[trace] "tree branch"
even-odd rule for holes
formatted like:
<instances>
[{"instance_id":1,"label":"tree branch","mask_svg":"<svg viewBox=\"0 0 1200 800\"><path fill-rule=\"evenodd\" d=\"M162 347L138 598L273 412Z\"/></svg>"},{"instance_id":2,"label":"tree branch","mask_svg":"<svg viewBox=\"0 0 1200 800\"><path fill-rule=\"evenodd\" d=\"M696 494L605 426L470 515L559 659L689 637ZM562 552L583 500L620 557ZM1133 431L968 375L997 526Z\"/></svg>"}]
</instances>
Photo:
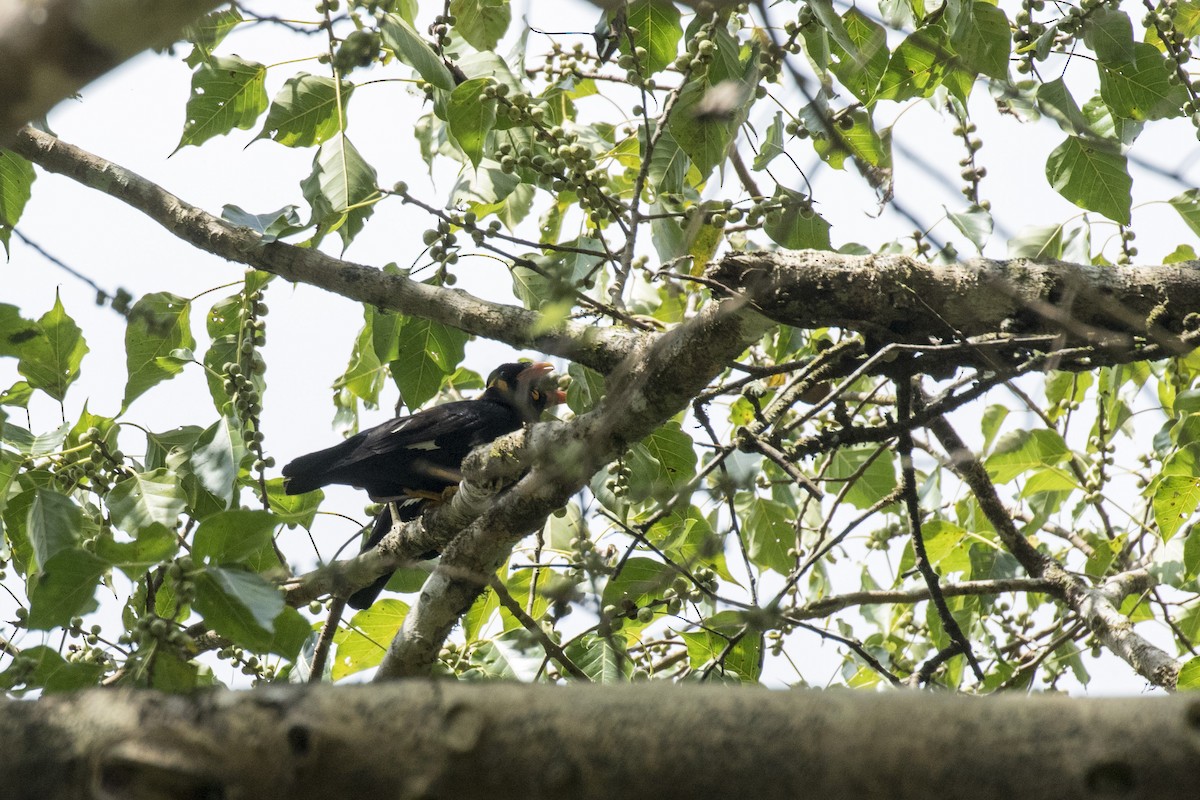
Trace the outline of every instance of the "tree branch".
<instances>
[{"instance_id":1,"label":"tree branch","mask_svg":"<svg viewBox=\"0 0 1200 800\"><path fill-rule=\"evenodd\" d=\"M905 590L879 590L852 592L819 599L787 611L786 618L790 620L803 620L826 617L835 612L854 606L899 603L914 603L930 599L931 595L927 585ZM1027 592L1052 593L1055 587L1048 581L1041 579L1016 578L1012 579L968 581L940 586L941 593L946 597L989 595L1013 592Z\"/></svg>"},{"instance_id":2,"label":"tree branch","mask_svg":"<svg viewBox=\"0 0 1200 800\"><path fill-rule=\"evenodd\" d=\"M990 699L915 692L740 691L699 685L565 686L410 681L370 687L272 686L251 692L215 691L181 695L115 690L49 694L37 702L6 701L0 714L0 768L8 800L64 800L85 797L255 798L259 800L325 800L332 786L343 797L516 798L552 797L649 799L745 796L767 800L818 797L907 800L968 797L978 800L1081 800L1103 796L1179 799L1194 793L1197 715L1194 700L1186 697L1081 699L1012 693Z\"/></svg>"},{"instance_id":3,"label":"tree branch","mask_svg":"<svg viewBox=\"0 0 1200 800\"><path fill-rule=\"evenodd\" d=\"M186 202L139 175L45 133L25 127L11 149L49 172L59 173L121 201L151 218L171 233L207 253L277 275L289 281L304 283L381 308L432 320L487 338L560 356L607 374L648 335L617 328L603 328L575 321L565 321L545 332L538 312L487 301L460 290L432 286L370 267L338 259L313 249L301 248L278 241L266 242L253 230L232 224Z\"/></svg>"},{"instance_id":4,"label":"tree branch","mask_svg":"<svg viewBox=\"0 0 1200 800\"><path fill-rule=\"evenodd\" d=\"M885 342L939 340L1003 333L1033 334L1066 332L1074 339L1121 350L1132 344L1132 336L1146 337L1168 348L1167 355L1190 351L1192 346L1175 341L1175 334L1198 327L1189 317L1200 304L1200 271L1183 265L1097 266L1053 262L974 260L949 266L928 264L903 256L852 256L820 251L778 252L733 252L711 267L707 277L735 291L749 293L759 311L778 322L805 328L835 326L856 330Z\"/></svg>"}]
</instances>

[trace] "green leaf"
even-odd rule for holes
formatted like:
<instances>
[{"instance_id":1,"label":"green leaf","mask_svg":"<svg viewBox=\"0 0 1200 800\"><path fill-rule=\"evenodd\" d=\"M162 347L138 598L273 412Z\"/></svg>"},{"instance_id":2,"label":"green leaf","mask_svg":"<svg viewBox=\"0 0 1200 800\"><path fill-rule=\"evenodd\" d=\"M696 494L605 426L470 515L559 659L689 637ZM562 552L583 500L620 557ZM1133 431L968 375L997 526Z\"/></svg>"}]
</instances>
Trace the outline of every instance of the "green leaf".
<instances>
[{"instance_id":1,"label":"green leaf","mask_svg":"<svg viewBox=\"0 0 1200 800\"><path fill-rule=\"evenodd\" d=\"M632 660L621 650L615 647L611 638L586 633L572 640L564 649L564 654L594 682L600 684L615 684L627 681L632 674L633 668Z\"/></svg>"},{"instance_id":2,"label":"green leaf","mask_svg":"<svg viewBox=\"0 0 1200 800\"><path fill-rule=\"evenodd\" d=\"M1114 115L1099 95L1095 94L1083 105L1083 114L1095 135L1118 142L1125 146L1131 146L1145 128L1145 122Z\"/></svg>"},{"instance_id":3,"label":"green leaf","mask_svg":"<svg viewBox=\"0 0 1200 800\"><path fill-rule=\"evenodd\" d=\"M191 92L186 108L186 118L183 134L176 150L188 145L198 145L215 136L227 134L235 128L250 129L267 107L267 96L265 90L266 66L234 56L219 56L200 65L192 77Z\"/></svg>"},{"instance_id":4,"label":"green leaf","mask_svg":"<svg viewBox=\"0 0 1200 800\"><path fill-rule=\"evenodd\" d=\"M269 243L304 229L304 225L297 212L298 207L290 204L275 211L262 214L252 214L233 204L225 204L222 209L222 218L255 231L261 235L263 243Z\"/></svg>"},{"instance_id":5,"label":"green leaf","mask_svg":"<svg viewBox=\"0 0 1200 800\"><path fill-rule=\"evenodd\" d=\"M1184 663L1179 672L1177 678L1176 688L1181 691L1191 691L1200 690L1200 657L1193 657Z\"/></svg>"},{"instance_id":6,"label":"green leaf","mask_svg":"<svg viewBox=\"0 0 1200 800\"><path fill-rule=\"evenodd\" d=\"M485 141L495 125L497 99L483 96L483 89L494 82L489 78L476 78L463 83L454 89L447 105L447 121L451 136L470 160L473 166L478 168L482 159Z\"/></svg>"},{"instance_id":7,"label":"green leaf","mask_svg":"<svg viewBox=\"0 0 1200 800\"><path fill-rule=\"evenodd\" d=\"M957 62L967 70L1005 81L1008 76L1008 64L1011 48L1011 33L1010 24L1003 10L982 0L975 0L971 4L966 4L951 38L951 42L958 56Z\"/></svg>"},{"instance_id":8,"label":"green leaf","mask_svg":"<svg viewBox=\"0 0 1200 800\"><path fill-rule=\"evenodd\" d=\"M274 621L284 609L284 599L279 589L255 573L239 570L210 566L195 576L196 595L193 604L195 609L212 629L239 645L261 653L269 646L274 630Z\"/></svg>"},{"instance_id":9,"label":"green leaf","mask_svg":"<svg viewBox=\"0 0 1200 800\"><path fill-rule=\"evenodd\" d=\"M831 0L811 0L807 4L832 41L837 44L850 59L861 62L864 58L858 51L856 42L849 32L847 24L837 12Z\"/></svg>"},{"instance_id":10,"label":"green leaf","mask_svg":"<svg viewBox=\"0 0 1200 800\"><path fill-rule=\"evenodd\" d=\"M636 30L633 40L634 47L644 48L646 52L645 63L638 63L638 71L644 77L649 77L664 69L676 59L679 42L683 35L680 13L673 3L662 0L633 0L625 5L628 27ZM620 53L630 54L629 37L622 31L617 33Z\"/></svg>"},{"instance_id":11,"label":"green leaf","mask_svg":"<svg viewBox=\"0 0 1200 800\"><path fill-rule=\"evenodd\" d=\"M973 243L980 253L993 231L993 220L990 212L977 205L973 205L962 212L956 212L946 211L947 217L956 228Z\"/></svg>"},{"instance_id":12,"label":"green leaf","mask_svg":"<svg viewBox=\"0 0 1200 800\"><path fill-rule=\"evenodd\" d=\"M660 471L656 482L660 488L668 490L674 495L684 488L695 477L697 458L693 441L690 436L683 431L679 422L671 420L667 422L641 442L658 464Z\"/></svg>"},{"instance_id":13,"label":"green leaf","mask_svg":"<svg viewBox=\"0 0 1200 800\"><path fill-rule=\"evenodd\" d=\"M389 364L389 369L405 403L410 408L417 408L436 395L445 377L454 372L464 357L466 343L470 336L458 329L418 317L405 317L398 339L399 357Z\"/></svg>"},{"instance_id":14,"label":"green leaf","mask_svg":"<svg viewBox=\"0 0 1200 800\"><path fill-rule=\"evenodd\" d=\"M190 303L187 299L165 292L144 295L135 303L130 313L125 336L127 379L122 407L127 409L131 402L153 386L178 374L184 368L180 362L167 357L175 350L182 348L192 350L197 345L191 333L189 317Z\"/></svg>"},{"instance_id":15,"label":"green leaf","mask_svg":"<svg viewBox=\"0 0 1200 800\"><path fill-rule=\"evenodd\" d=\"M275 653L290 661L295 661L313 632L312 624L295 608L288 606L274 619L274 633L262 649L266 652Z\"/></svg>"},{"instance_id":16,"label":"green leaf","mask_svg":"<svg viewBox=\"0 0 1200 800\"><path fill-rule=\"evenodd\" d=\"M664 130L653 151L647 171L647 180L661 192L682 192L690 164L687 154L681 149L669 130ZM639 141L645 136L644 125L639 131Z\"/></svg>"},{"instance_id":17,"label":"green leaf","mask_svg":"<svg viewBox=\"0 0 1200 800\"><path fill-rule=\"evenodd\" d=\"M55 306L38 320L43 335L29 340L22 345L18 370L35 389L40 389L59 402L63 401L68 387L79 377L81 361L89 349L82 335L81 330L64 310L61 299L56 296Z\"/></svg>"},{"instance_id":18,"label":"green leaf","mask_svg":"<svg viewBox=\"0 0 1200 800\"><path fill-rule=\"evenodd\" d=\"M1154 493L1152 504L1155 518L1160 534L1164 541L1169 540L1192 515L1200 505L1200 478L1186 475L1170 475L1159 481Z\"/></svg>"},{"instance_id":19,"label":"green leaf","mask_svg":"<svg viewBox=\"0 0 1200 800\"><path fill-rule=\"evenodd\" d=\"M1064 131L1070 134L1085 135L1093 133L1092 128L1062 78L1056 78L1055 80L1043 83L1038 86L1036 94L1039 111L1055 120Z\"/></svg>"},{"instance_id":20,"label":"green leaf","mask_svg":"<svg viewBox=\"0 0 1200 800\"><path fill-rule=\"evenodd\" d=\"M181 694L191 692L199 687L200 666L196 661L187 660L179 653L167 648L157 648L147 658L148 678L146 682L148 687L160 692Z\"/></svg>"},{"instance_id":21,"label":"green leaf","mask_svg":"<svg viewBox=\"0 0 1200 800\"><path fill-rule=\"evenodd\" d=\"M1199 260L1200 258L1196 251L1191 245L1185 244L1180 244L1172 252L1163 257L1162 263L1167 265ZM0 404L3 404L3 399L0 397Z\"/></svg>"},{"instance_id":22,"label":"green leaf","mask_svg":"<svg viewBox=\"0 0 1200 800\"><path fill-rule=\"evenodd\" d=\"M42 332L37 322L21 317L19 309L13 305L0 303L0 357L19 357L25 344L41 336Z\"/></svg>"},{"instance_id":23,"label":"green leaf","mask_svg":"<svg viewBox=\"0 0 1200 800\"><path fill-rule=\"evenodd\" d=\"M508 0L451 0L449 13L456 18L453 30L478 51L492 51L507 31L511 21L512 13Z\"/></svg>"},{"instance_id":24,"label":"green leaf","mask_svg":"<svg viewBox=\"0 0 1200 800\"><path fill-rule=\"evenodd\" d=\"M1186 535L1183 546L1183 560L1185 575L1185 580L1190 580L1200 574L1200 532L1193 526Z\"/></svg>"},{"instance_id":25,"label":"green leaf","mask_svg":"<svg viewBox=\"0 0 1200 800\"><path fill-rule=\"evenodd\" d=\"M783 138L784 126L782 112L776 112L753 162L753 170L758 171L765 169L774 158L785 153Z\"/></svg>"},{"instance_id":26,"label":"green leaf","mask_svg":"<svg viewBox=\"0 0 1200 800\"><path fill-rule=\"evenodd\" d=\"M42 645L37 645L22 649L19 664L15 664L0 676L0 686L10 690L21 684L29 688L40 688L46 693L73 691L94 686L106 669L103 664L82 660L68 662L52 648Z\"/></svg>"},{"instance_id":27,"label":"green leaf","mask_svg":"<svg viewBox=\"0 0 1200 800\"><path fill-rule=\"evenodd\" d=\"M796 558L787 552L797 546L793 516L791 510L783 503L763 498L753 498L748 516L744 515L743 532L747 539L747 552L752 563L765 569L771 569L786 576L796 565Z\"/></svg>"},{"instance_id":28,"label":"green leaf","mask_svg":"<svg viewBox=\"0 0 1200 800\"><path fill-rule=\"evenodd\" d=\"M1065 198L1081 208L1098 212L1124 225L1130 224L1132 180L1128 172L1127 159L1113 147L1107 147L1098 142L1072 136L1053 151L1047 161L1046 174L1051 186Z\"/></svg>"},{"instance_id":29,"label":"green leaf","mask_svg":"<svg viewBox=\"0 0 1200 800\"><path fill-rule=\"evenodd\" d=\"M881 79L877 99L887 99L899 102L916 97L928 97L940 86L948 58L948 49L935 38L928 29L922 28L910 34L891 54L887 68Z\"/></svg>"},{"instance_id":30,"label":"green leaf","mask_svg":"<svg viewBox=\"0 0 1200 800\"><path fill-rule=\"evenodd\" d=\"M214 514L202 520L196 532L192 552L194 557L215 565L240 563L266 549L271 548L273 533L281 521L268 512L260 510L233 509Z\"/></svg>"},{"instance_id":31,"label":"green leaf","mask_svg":"<svg viewBox=\"0 0 1200 800\"><path fill-rule=\"evenodd\" d=\"M1134 63L1135 57L1132 22L1126 13L1106 5L1100 5L1092 9L1082 17L1084 42L1096 55L1099 62L1114 66Z\"/></svg>"},{"instance_id":32,"label":"green leaf","mask_svg":"<svg viewBox=\"0 0 1200 800\"><path fill-rule=\"evenodd\" d=\"M1100 94L1116 116L1139 120L1151 120L1182 116L1182 104L1187 100L1187 91L1179 84L1172 84L1169 79L1174 70L1174 63L1166 58L1151 44L1134 43L1134 61L1115 64L1097 63L1100 79Z\"/></svg>"},{"instance_id":33,"label":"green leaf","mask_svg":"<svg viewBox=\"0 0 1200 800\"><path fill-rule=\"evenodd\" d=\"M237 424L234 420L224 417L201 433L189 455L179 464L185 473L195 479L200 487L219 501L223 507L227 507L233 502L239 465L246 452Z\"/></svg>"},{"instance_id":34,"label":"green leaf","mask_svg":"<svg viewBox=\"0 0 1200 800\"><path fill-rule=\"evenodd\" d=\"M336 648L332 662L332 680L336 682L342 678L363 670L378 666L391 642L399 631L409 610L409 606L404 602L394 599L384 599L376 602L369 608L355 614L351 619L348 627L339 629L333 638Z\"/></svg>"},{"instance_id":35,"label":"green leaf","mask_svg":"<svg viewBox=\"0 0 1200 800\"><path fill-rule=\"evenodd\" d=\"M385 375L378 354L380 350L375 332L375 328L380 321L388 322L396 316L379 314L369 307L364 310L364 324L356 338L350 359L344 372L334 383L333 388L337 391L344 390L354 397L360 399L370 407L377 406L380 392L384 384Z\"/></svg>"},{"instance_id":36,"label":"green leaf","mask_svg":"<svg viewBox=\"0 0 1200 800\"><path fill-rule=\"evenodd\" d=\"M723 160L732 142L735 128L727 120L702 118L700 113L708 88L703 82L694 80L686 85L680 95L668 124L668 128L681 149L689 156L703 179L707 179L713 168Z\"/></svg>"},{"instance_id":37,"label":"green leaf","mask_svg":"<svg viewBox=\"0 0 1200 800\"><path fill-rule=\"evenodd\" d=\"M835 42L830 48L838 57L838 61L830 69L846 87L862 102L869 103L873 101L889 63L889 53L886 40L886 33L883 27L854 7L847 11L842 19L843 29L854 47L848 52Z\"/></svg>"},{"instance_id":38,"label":"green leaf","mask_svg":"<svg viewBox=\"0 0 1200 800\"><path fill-rule=\"evenodd\" d=\"M1048 226L1029 226L1022 229L1018 235L1008 241L1008 254L1010 258L1025 258L1033 260L1045 260L1062 258L1063 250L1063 243L1062 239L1063 229L1061 225L1052 225Z\"/></svg>"},{"instance_id":39,"label":"green leaf","mask_svg":"<svg viewBox=\"0 0 1200 800\"><path fill-rule=\"evenodd\" d=\"M778 185L775 199L786 199L785 208L775 217L769 215L764 227L764 232L774 241L781 246L790 249L802 249L831 250L830 224L813 209L805 196Z\"/></svg>"},{"instance_id":40,"label":"green leaf","mask_svg":"<svg viewBox=\"0 0 1200 800\"><path fill-rule=\"evenodd\" d=\"M67 626L73 616L79 615L90 609L94 603L93 597L101 576L107 571L108 565L97 556L83 549L72 548L59 550L44 563L32 581L28 622L29 628L41 630Z\"/></svg>"},{"instance_id":41,"label":"green leaf","mask_svg":"<svg viewBox=\"0 0 1200 800\"><path fill-rule=\"evenodd\" d=\"M1200 236L1200 189L1189 189L1170 199L1169 202L1192 232Z\"/></svg>"},{"instance_id":42,"label":"green leaf","mask_svg":"<svg viewBox=\"0 0 1200 800\"><path fill-rule=\"evenodd\" d=\"M673 562L691 570L702 565L710 567L726 581L736 582L727 567L721 539L714 532L711 525L696 506L690 505L685 508L678 508L669 515L655 523L647 533L647 537Z\"/></svg>"},{"instance_id":43,"label":"green leaf","mask_svg":"<svg viewBox=\"0 0 1200 800\"><path fill-rule=\"evenodd\" d=\"M31 163L22 157L5 150L0 150L0 240L4 245L7 253L11 230L18 222L31 195L32 184L36 177ZM0 345L1 353L4 346Z\"/></svg>"},{"instance_id":44,"label":"green leaf","mask_svg":"<svg viewBox=\"0 0 1200 800\"><path fill-rule=\"evenodd\" d=\"M823 159L836 169L844 169L845 158L853 158L874 186L890 183L890 171L892 164L890 129L884 129L882 133L875 130L871 114L859 108L843 117L851 123L847 129L837 126L827 128L829 134L814 140L814 148Z\"/></svg>"},{"instance_id":45,"label":"green leaf","mask_svg":"<svg viewBox=\"0 0 1200 800\"><path fill-rule=\"evenodd\" d=\"M237 7L217 10L206 15L184 29L184 38L193 43L193 50L184 60L189 67L194 69L198 64L210 60L212 52L237 25L244 20Z\"/></svg>"},{"instance_id":46,"label":"green leaf","mask_svg":"<svg viewBox=\"0 0 1200 800\"><path fill-rule=\"evenodd\" d=\"M117 482L109 494L107 500L114 524L121 530L134 535L144 527L156 523L173 529L185 507L186 498L180 483L179 475L163 467L152 471L138 472Z\"/></svg>"},{"instance_id":47,"label":"green leaf","mask_svg":"<svg viewBox=\"0 0 1200 800\"><path fill-rule=\"evenodd\" d=\"M620 612L626 609L640 608L662 598L664 590L670 586L679 573L662 562L644 557L632 557L626 561L620 572L606 583L602 596L602 606L615 605Z\"/></svg>"},{"instance_id":48,"label":"green leaf","mask_svg":"<svg viewBox=\"0 0 1200 800\"><path fill-rule=\"evenodd\" d=\"M454 77L430 45L420 36L409 22L394 14L387 14L381 19L380 30L384 44L395 53L398 58L416 70L423 80L442 90L451 91L455 88Z\"/></svg>"},{"instance_id":49,"label":"green leaf","mask_svg":"<svg viewBox=\"0 0 1200 800\"><path fill-rule=\"evenodd\" d=\"M716 670L716 674L734 673L744 682L756 682L760 675L762 632L747 629L740 613L735 611L723 611L705 620L704 631L693 633L680 633L687 645L690 665L700 671L713 662L720 660ZM736 642L731 645L734 637L740 637Z\"/></svg>"},{"instance_id":50,"label":"green leaf","mask_svg":"<svg viewBox=\"0 0 1200 800\"><path fill-rule=\"evenodd\" d=\"M826 473L828 478L839 481L849 480L857 473L862 472L845 494L843 500L860 509L866 509L896 489L898 483L896 477L892 451L886 450L876 457L877 447L872 444L840 449L833 454L830 466Z\"/></svg>"},{"instance_id":51,"label":"green leaf","mask_svg":"<svg viewBox=\"0 0 1200 800\"><path fill-rule=\"evenodd\" d=\"M48 489L39 488L34 491L27 515L27 530L35 561L34 567L40 569L59 552L75 548L79 541L82 528L82 513L77 505L68 497Z\"/></svg>"},{"instance_id":52,"label":"green leaf","mask_svg":"<svg viewBox=\"0 0 1200 800\"><path fill-rule=\"evenodd\" d=\"M267 481L267 493L270 510L280 522L292 526L298 525L305 528L311 527L324 496L323 491L319 490L298 495L290 495L285 492L283 478L272 478Z\"/></svg>"},{"instance_id":53,"label":"green leaf","mask_svg":"<svg viewBox=\"0 0 1200 800\"><path fill-rule=\"evenodd\" d=\"M312 174L301 183L302 193L313 210L312 222L318 226L313 242L318 242L329 232L337 231L347 247L374 211L373 201L378 199L377 174L374 168L366 162L344 134L340 133L323 142L314 158Z\"/></svg>"},{"instance_id":54,"label":"green leaf","mask_svg":"<svg viewBox=\"0 0 1200 800\"><path fill-rule=\"evenodd\" d=\"M1058 466L1070 458L1070 452L1058 431L1043 428L1031 431L1023 430L1009 432L1000 438L993 452L985 461L985 465L993 481L1003 484L1008 482L1027 471Z\"/></svg>"},{"instance_id":55,"label":"green leaf","mask_svg":"<svg viewBox=\"0 0 1200 800\"><path fill-rule=\"evenodd\" d=\"M178 539L174 532L163 525L152 523L139 529L133 541L117 542L110 536L102 536L96 539L96 555L106 562L122 569L126 574L135 579L141 578L146 569L159 563L172 559L178 551L180 546Z\"/></svg>"},{"instance_id":56,"label":"green leaf","mask_svg":"<svg viewBox=\"0 0 1200 800\"><path fill-rule=\"evenodd\" d=\"M340 110L339 105L339 88L332 78L301 72L289 78L273 100L262 128L256 139L269 138L288 147L306 147L323 142L346 128L346 106L355 86L351 83L343 80L340 90Z\"/></svg>"}]
</instances>

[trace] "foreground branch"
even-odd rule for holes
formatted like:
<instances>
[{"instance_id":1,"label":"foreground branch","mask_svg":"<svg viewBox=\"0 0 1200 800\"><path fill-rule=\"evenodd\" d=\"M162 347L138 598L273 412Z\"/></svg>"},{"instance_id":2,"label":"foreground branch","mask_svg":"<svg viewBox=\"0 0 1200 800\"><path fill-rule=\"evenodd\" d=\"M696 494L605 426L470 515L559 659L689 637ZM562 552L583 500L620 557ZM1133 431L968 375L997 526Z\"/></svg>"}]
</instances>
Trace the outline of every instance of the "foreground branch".
<instances>
[{"instance_id":1,"label":"foreground branch","mask_svg":"<svg viewBox=\"0 0 1200 800\"><path fill-rule=\"evenodd\" d=\"M726 687L654 685L614 687L407 682L373 687L273 687L251 692L210 692L184 697L123 690L47 696L37 703L7 702L0 716L0 768L9 800L65 800L79 798L254 798L258 800L314 800L338 797L515 798L553 797L650 799L722 797L785 798L949 798L1047 800L1106 797L1180 799L1194 796L1194 768L1200 757L1200 706L1190 697L1097 699L1012 695L981 699L948 694L730 690Z\"/></svg>"},{"instance_id":2,"label":"foreground branch","mask_svg":"<svg viewBox=\"0 0 1200 800\"><path fill-rule=\"evenodd\" d=\"M146 2L142 0L0 0L0 121L0 146L9 146L21 125L44 116L55 104L77 92L83 86L138 53L152 46L165 46L176 40L184 26L220 4L215 0L175 0L171 2Z\"/></svg>"}]
</instances>

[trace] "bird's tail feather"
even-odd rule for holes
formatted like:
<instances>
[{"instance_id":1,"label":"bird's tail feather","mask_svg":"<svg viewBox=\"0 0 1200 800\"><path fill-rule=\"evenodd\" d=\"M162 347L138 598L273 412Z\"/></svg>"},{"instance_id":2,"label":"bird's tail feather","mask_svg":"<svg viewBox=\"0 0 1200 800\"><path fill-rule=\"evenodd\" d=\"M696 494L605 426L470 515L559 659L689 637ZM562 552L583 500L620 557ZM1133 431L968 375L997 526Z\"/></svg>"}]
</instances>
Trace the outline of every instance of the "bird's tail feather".
<instances>
[{"instance_id":1,"label":"bird's tail feather","mask_svg":"<svg viewBox=\"0 0 1200 800\"><path fill-rule=\"evenodd\" d=\"M320 488L337 481L337 469L341 467L344 457L354 451L358 444L355 436L332 447L298 457L286 465L282 470L285 481L285 492L290 495L300 494Z\"/></svg>"}]
</instances>

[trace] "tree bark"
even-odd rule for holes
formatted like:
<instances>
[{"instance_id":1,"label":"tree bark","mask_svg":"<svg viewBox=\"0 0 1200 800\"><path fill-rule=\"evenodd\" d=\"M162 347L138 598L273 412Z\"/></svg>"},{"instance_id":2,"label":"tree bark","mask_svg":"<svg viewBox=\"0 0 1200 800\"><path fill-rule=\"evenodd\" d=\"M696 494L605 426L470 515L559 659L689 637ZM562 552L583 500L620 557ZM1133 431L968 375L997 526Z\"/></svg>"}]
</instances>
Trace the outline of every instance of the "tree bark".
<instances>
[{"instance_id":1,"label":"tree bark","mask_svg":"<svg viewBox=\"0 0 1200 800\"><path fill-rule=\"evenodd\" d=\"M1200 701L1187 697L1079 700L1058 696L1005 696L983 699L943 694L739 690L714 686L650 684L629 687L547 686L411 681L371 687L271 687L249 692L215 692L183 697L131 691L97 691L45 697L39 703L7 702L0 716L0 774L8 800L239 798L294 800L346 798L648 798L912 798L1026 800L1114 797L1165 800L1195 796L1195 765L1200 762Z\"/></svg>"},{"instance_id":2,"label":"tree bark","mask_svg":"<svg viewBox=\"0 0 1200 800\"><path fill-rule=\"evenodd\" d=\"M175 41L181 29L199 16L221 4L215 0L21 0L0 0L0 99L0 147L11 145L21 125L44 116L56 103L78 91L81 87L143 50Z\"/></svg>"}]
</instances>

